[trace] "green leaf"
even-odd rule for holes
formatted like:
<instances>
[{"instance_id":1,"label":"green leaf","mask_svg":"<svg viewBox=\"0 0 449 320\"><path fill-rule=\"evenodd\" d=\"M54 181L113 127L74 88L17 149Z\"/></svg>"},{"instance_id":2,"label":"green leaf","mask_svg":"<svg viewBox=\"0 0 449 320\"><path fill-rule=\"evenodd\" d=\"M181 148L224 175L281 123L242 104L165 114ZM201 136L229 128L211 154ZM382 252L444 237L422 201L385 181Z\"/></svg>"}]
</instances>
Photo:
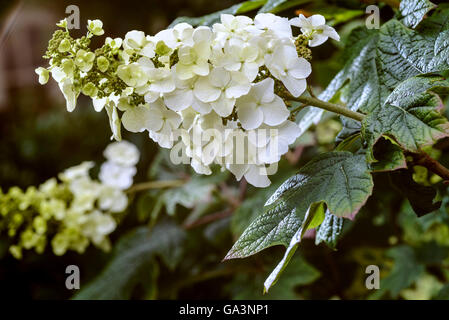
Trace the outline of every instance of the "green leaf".
<instances>
[{"instance_id":1,"label":"green leaf","mask_svg":"<svg viewBox=\"0 0 449 320\"><path fill-rule=\"evenodd\" d=\"M140 227L135 229L121 238L118 242L114 250L113 255L110 261L103 271L91 282L80 291L74 298L77 299L94 299L98 300L109 299L127 299L131 297L133 289L140 281L142 274L151 275L151 270L155 255L159 255L168 266L173 269L183 256L182 248L181 244L184 240L186 235L184 231L175 225L170 223L163 223L155 226L152 230L146 227Z\"/></svg>"},{"instance_id":2,"label":"green leaf","mask_svg":"<svg viewBox=\"0 0 449 320\"><path fill-rule=\"evenodd\" d=\"M396 298L399 294L401 290L409 287L416 281L425 270L425 266L419 263L412 248L404 245L393 248L387 251L387 256L394 260L394 265L389 275L380 281L380 289L370 296L371 299L378 299L383 297L389 291L392 298Z\"/></svg>"},{"instance_id":3,"label":"green leaf","mask_svg":"<svg viewBox=\"0 0 449 320\"><path fill-rule=\"evenodd\" d=\"M447 42L447 37L449 33L449 25L444 21L440 21L441 16L447 18L449 15L449 9L439 12L423 22L420 29L416 30L409 29L397 20L392 20L382 26L380 30L379 41L377 45L378 61L379 65L378 70L382 76L382 80L390 89L394 89L397 85L408 78L422 74L431 73L438 73L449 68L449 42Z\"/></svg>"},{"instance_id":4,"label":"green leaf","mask_svg":"<svg viewBox=\"0 0 449 320\"><path fill-rule=\"evenodd\" d=\"M310 0L268 0L264 6L258 11L261 13L278 13L298 5L304 4L312 1Z\"/></svg>"},{"instance_id":5,"label":"green leaf","mask_svg":"<svg viewBox=\"0 0 449 320\"><path fill-rule=\"evenodd\" d=\"M325 214L324 220L318 228L317 227L315 238L315 244L317 245L323 242L328 246L333 249L335 249L338 239L342 231L344 219L336 216L332 214L327 210Z\"/></svg>"},{"instance_id":6,"label":"green leaf","mask_svg":"<svg viewBox=\"0 0 449 320\"><path fill-rule=\"evenodd\" d=\"M303 223L299 229L292 238L290 243L282 259L264 282L264 293L268 292L269 289L276 283L293 256L305 233L317 215L322 215L319 213L324 211L324 207L322 202L319 203L312 203L309 208L305 215Z\"/></svg>"},{"instance_id":7,"label":"green leaf","mask_svg":"<svg viewBox=\"0 0 449 320\"><path fill-rule=\"evenodd\" d=\"M428 12L437 6L428 0L402 0L400 4L399 10L402 16L402 21L405 25L409 27L414 28L422 21L424 17Z\"/></svg>"},{"instance_id":8,"label":"green leaf","mask_svg":"<svg viewBox=\"0 0 449 320\"><path fill-rule=\"evenodd\" d=\"M421 216L436 210L440 208L441 204L441 201L433 202L437 194L435 189L432 187L420 185L413 180L411 171L403 169L390 173L390 178L391 182L397 189L400 193L408 199L413 209L418 216Z\"/></svg>"},{"instance_id":9,"label":"green leaf","mask_svg":"<svg viewBox=\"0 0 449 320\"><path fill-rule=\"evenodd\" d=\"M225 259L242 258L256 253L268 247L281 244L287 247L304 222L306 213L313 203L325 202L330 212L338 216L343 216L347 217L355 215L371 194L373 182L363 155L354 155L349 152L328 152L320 155L301 168L298 174L287 180L267 201L265 210L245 231L229 252Z\"/></svg>"},{"instance_id":10,"label":"green leaf","mask_svg":"<svg viewBox=\"0 0 449 320\"><path fill-rule=\"evenodd\" d=\"M217 22L219 22L221 14L233 14L233 15L245 13L259 8L265 4L268 0L250 0L232 6L226 9L210 14L200 17L179 17L172 22L169 26L169 29L179 23L185 22L190 24L193 26L203 26L205 25L210 26Z\"/></svg>"},{"instance_id":11,"label":"green leaf","mask_svg":"<svg viewBox=\"0 0 449 320\"><path fill-rule=\"evenodd\" d=\"M343 58L346 63L344 67L331 82L323 93L324 100L330 100L341 91L340 99L352 110L358 110L369 115L365 121L371 123L364 128L369 135L370 148L381 134L388 133L398 140L403 147L409 150L414 150L423 145L428 144L445 135L447 129L444 118L439 115L435 109L440 106L435 97L423 94L428 90L441 91L433 89L445 87L447 92L447 82L441 78L437 79L435 74L442 75L449 69L449 44L447 40L449 33L449 6L441 5L432 16L422 22L416 30L410 29L396 19L386 23L378 30L368 30L364 27L353 30L348 38ZM434 74L429 78L419 78L426 74Z\"/></svg>"},{"instance_id":12,"label":"green leaf","mask_svg":"<svg viewBox=\"0 0 449 320\"><path fill-rule=\"evenodd\" d=\"M371 164L371 172L379 172L392 171L407 167L406 159L404 154L401 148L397 144L386 138L381 138L376 144L374 148L374 156L377 161Z\"/></svg>"},{"instance_id":13,"label":"green leaf","mask_svg":"<svg viewBox=\"0 0 449 320\"><path fill-rule=\"evenodd\" d=\"M431 144L439 139L448 135L449 123L438 111L442 105L441 101L435 94L425 93L415 96L413 99L401 101L396 105L385 103L382 108L378 108L364 118L362 125L362 134L371 149L379 138L384 134L391 135L405 150L416 151L422 146ZM369 160L373 161L372 156L368 155Z\"/></svg>"}]
</instances>

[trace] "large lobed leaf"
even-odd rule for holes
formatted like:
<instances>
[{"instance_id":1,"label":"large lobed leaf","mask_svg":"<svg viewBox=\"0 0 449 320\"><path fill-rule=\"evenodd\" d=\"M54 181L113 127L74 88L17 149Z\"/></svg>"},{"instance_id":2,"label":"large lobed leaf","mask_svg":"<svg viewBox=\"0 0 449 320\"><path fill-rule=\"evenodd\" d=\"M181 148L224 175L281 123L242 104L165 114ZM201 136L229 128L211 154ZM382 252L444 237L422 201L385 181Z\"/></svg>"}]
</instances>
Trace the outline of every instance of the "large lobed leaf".
<instances>
[{"instance_id":1,"label":"large lobed leaf","mask_svg":"<svg viewBox=\"0 0 449 320\"><path fill-rule=\"evenodd\" d=\"M447 119L440 115L439 110L441 104L437 97L429 91L437 92L449 87L449 82L443 78L449 68L449 6L441 5L431 17L423 20L415 30L409 28L396 19L386 23L378 30L368 30L364 27L355 29L349 37L344 55L346 63L321 96L322 100L330 100L341 92L340 98L353 110L358 110L369 115L365 118L362 130L371 150L380 135L387 134L396 139L404 149L415 151L422 146L431 143L448 134ZM375 161L370 151L370 160Z\"/></svg>"},{"instance_id":2,"label":"large lobed leaf","mask_svg":"<svg viewBox=\"0 0 449 320\"><path fill-rule=\"evenodd\" d=\"M369 170L363 155L354 155L348 152L329 152L319 156L300 169L297 175L292 177L282 184L266 203L266 209L245 231L229 252L225 259L242 258L256 253L270 246L281 244L288 247L291 240L303 224L306 214L313 203L325 202L331 213L340 217L351 217L357 212L371 194L373 183Z\"/></svg>"}]
</instances>

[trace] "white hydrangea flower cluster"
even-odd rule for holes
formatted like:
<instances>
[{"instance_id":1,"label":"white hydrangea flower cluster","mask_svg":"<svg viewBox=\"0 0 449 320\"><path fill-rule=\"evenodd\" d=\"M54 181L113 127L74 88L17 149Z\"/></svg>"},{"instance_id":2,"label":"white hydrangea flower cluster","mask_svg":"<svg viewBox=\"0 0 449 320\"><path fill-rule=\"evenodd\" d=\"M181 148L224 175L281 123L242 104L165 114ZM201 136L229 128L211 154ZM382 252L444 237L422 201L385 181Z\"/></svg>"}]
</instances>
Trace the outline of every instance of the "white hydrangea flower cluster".
<instances>
[{"instance_id":1,"label":"white hydrangea flower cluster","mask_svg":"<svg viewBox=\"0 0 449 320\"><path fill-rule=\"evenodd\" d=\"M81 92L91 97L96 111L107 110L114 139L121 140L121 126L132 132L148 132L149 136L162 147L180 151L198 174L211 174L211 164L218 164L232 172L239 181L243 176L249 183L258 187L266 187L271 183L267 176L270 170L288 150L288 145L294 142L301 132L287 106L289 96L297 97L304 93L311 70L309 46L321 44L329 37L338 40L338 35L333 28L326 26L323 16L301 17L292 20L263 12L252 19L245 16L221 15L221 22L210 27L202 26L195 28L185 22L151 36L136 30L128 32L123 40L107 38L103 47L92 53L88 47L92 35L103 33L101 20L90 21L87 36L76 40L72 39L67 30L56 32L49 44L47 56L50 60L50 69L38 68L39 82L46 83L50 73L58 83L67 101L67 108L70 112L75 108L77 96ZM116 179L126 186L132 170L123 168L111 155L110 162L104 166L106 171L115 173ZM293 37L292 25L300 27L303 34Z\"/></svg>"},{"instance_id":2,"label":"white hydrangea flower cluster","mask_svg":"<svg viewBox=\"0 0 449 320\"><path fill-rule=\"evenodd\" d=\"M50 179L37 188L31 186L24 192L18 188L11 188L8 193L4 194L0 191L0 233L3 226L8 226L8 235L12 238L18 237L18 242L10 246L10 252L17 258L21 258L23 249L28 250L34 248L38 253L42 253L46 247L47 241L51 243L54 254L63 255L69 250L74 250L82 254L90 243L101 249L106 251L110 249L109 234L115 230L117 225L118 214L124 211L128 205L128 198L124 190L131 186L133 177L136 172L135 166L139 159L139 152L134 144L124 141L109 144L104 153L108 161L101 166L100 180L93 180L88 172L94 167L94 163L89 161L67 169L58 175L60 182L55 178ZM112 163L109 159L114 159Z\"/></svg>"}]
</instances>

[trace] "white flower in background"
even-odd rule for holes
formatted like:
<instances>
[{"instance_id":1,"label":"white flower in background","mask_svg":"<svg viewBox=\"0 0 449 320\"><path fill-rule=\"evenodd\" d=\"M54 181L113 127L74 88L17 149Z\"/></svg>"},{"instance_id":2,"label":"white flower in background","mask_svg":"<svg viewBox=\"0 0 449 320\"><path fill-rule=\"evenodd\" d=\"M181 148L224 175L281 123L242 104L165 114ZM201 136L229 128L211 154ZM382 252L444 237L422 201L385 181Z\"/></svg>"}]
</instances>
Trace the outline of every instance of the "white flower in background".
<instances>
[{"instance_id":1,"label":"white flower in background","mask_svg":"<svg viewBox=\"0 0 449 320\"><path fill-rule=\"evenodd\" d=\"M133 178L136 173L136 168L132 167L124 167L108 161L102 164L99 175L99 178L103 184L109 186L124 190L130 187L133 182Z\"/></svg>"},{"instance_id":2,"label":"white flower in background","mask_svg":"<svg viewBox=\"0 0 449 320\"><path fill-rule=\"evenodd\" d=\"M87 215L86 218L81 227L82 229L82 234L88 238L96 245L100 247L105 247L110 246L109 242L106 236L116 229L116 223L114 219L109 215L96 210ZM107 248L102 249L108 250Z\"/></svg>"},{"instance_id":3,"label":"white flower in background","mask_svg":"<svg viewBox=\"0 0 449 320\"><path fill-rule=\"evenodd\" d=\"M81 177L70 182L68 187L74 196L74 198L70 205L71 210L78 212L83 212L88 211L94 209L96 201L100 193L101 186L98 182L94 181L89 177Z\"/></svg>"},{"instance_id":4,"label":"white flower in background","mask_svg":"<svg viewBox=\"0 0 449 320\"><path fill-rule=\"evenodd\" d=\"M115 142L108 145L104 151L104 155L107 160L126 167L134 166L138 163L140 155L139 151L135 145L127 141L121 141L119 142Z\"/></svg>"},{"instance_id":5,"label":"white flower in background","mask_svg":"<svg viewBox=\"0 0 449 320\"><path fill-rule=\"evenodd\" d=\"M119 189L107 186L104 186L101 190L99 197L99 208L104 211L108 211L113 213L117 213L122 212L127 208L128 204L128 199L125 193Z\"/></svg>"},{"instance_id":6,"label":"white flower in background","mask_svg":"<svg viewBox=\"0 0 449 320\"><path fill-rule=\"evenodd\" d=\"M91 169L95 166L94 162L90 161L85 161L79 165L71 167L59 174L59 179L60 179L65 182L69 182L79 178L83 178L88 176L89 174L90 169Z\"/></svg>"},{"instance_id":7,"label":"white flower in background","mask_svg":"<svg viewBox=\"0 0 449 320\"><path fill-rule=\"evenodd\" d=\"M306 78L311 74L311 65L308 61L301 57L299 57L294 47L288 46L281 46L275 50L269 61L267 61L267 66L274 77L282 81L287 89L294 97L299 97L306 89L307 85Z\"/></svg>"},{"instance_id":8,"label":"white flower in background","mask_svg":"<svg viewBox=\"0 0 449 320\"><path fill-rule=\"evenodd\" d=\"M277 16L271 13L260 13L255 16L254 25L258 28L274 35L279 38L285 38L292 39L292 31L289 20L285 18Z\"/></svg>"},{"instance_id":9,"label":"white flower in background","mask_svg":"<svg viewBox=\"0 0 449 320\"><path fill-rule=\"evenodd\" d=\"M207 27L198 27L193 33L193 45L182 45L178 50L178 55L179 61L176 66L176 73L179 79L184 80L190 79L196 75L205 76L209 74L209 70L210 68L208 60L211 54L211 49L212 31Z\"/></svg>"},{"instance_id":10,"label":"white flower in background","mask_svg":"<svg viewBox=\"0 0 449 320\"><path fill-rule=\"evenodd\" d=\"M236 103L238 117L244 129L249 130L256 129L263 123L273 126L278 125L287 120L290 113L282 99L278 96L274 94L274 79L268 78L258 83L254 84L248 94L238 99Z\"/></svg>"},{"instance_id":11,"label":"white flower in background","mask_svg":"<svg viewBox=\"0 0 449 320\"><path fill-rule=\"evenodd\" d=\"M324 43L329 37L339 42L340 38L338 34L335 29L325 24L326 23L325 18L321 15L313 15L307 18L302 14L300 14L299 17L296 17L290 20L290 24L297 27L300 27L302 33L308 37L309 37L309 46L314 47L318 46Z\"/></svg>"},{"instance_id":12,"label":"white flower in background","mask_svg":"<svg viewBox=\"0 0 449 320\"><path fill-rule=\"evenodd\" d=\"M202 77L196 82L194 92L197 98L204 103L210 103L215 112L222 117L226 117L230 115L234 107L236 98L238 98L248 93L251 87L251 85L247 78L242 74L238 72L232 73L222 68L214 68L207 77Z\"/></svg>"}]
</instances>

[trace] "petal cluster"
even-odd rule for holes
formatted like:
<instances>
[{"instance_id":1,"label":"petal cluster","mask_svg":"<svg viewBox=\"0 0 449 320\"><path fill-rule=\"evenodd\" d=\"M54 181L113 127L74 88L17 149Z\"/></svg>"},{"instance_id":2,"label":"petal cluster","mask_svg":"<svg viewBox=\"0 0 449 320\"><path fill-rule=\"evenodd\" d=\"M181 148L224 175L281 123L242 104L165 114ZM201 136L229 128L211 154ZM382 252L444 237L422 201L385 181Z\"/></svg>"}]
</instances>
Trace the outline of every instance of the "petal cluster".
<instances>
[{"instance_id":1,"label":"petal cluster","mask_svg":"<svg viewBox=\"0 0 449 320\"><path fill-rule=\"evenodd\" d=\"M185 22L151 36L136 30L128 32L123 40L107 38L103 47L92 52L88 47L91 36L103 34L103 24L98 20L89 21L87 36L76 40L72 39L66 30L57 31L50 42L47 56L50 60L50 69L37 69L40 83L46 83L50 74L58 82L67 102L68 111L74 110L79 92L91 97L96 111L107 110L114 139L120 140L122 127L131 132L147 132L150 138L164 148L181 151L183 160L191 164L195 171L202 174L211 174L210 165L217 164L231 171L239 181L244 176L249 183L262 188L270 184L268 177L274 164L288 151L288 144L294 142L300 131L293 121L286 102L290 96L298 97L306 91L308 77L311 73L311 65L298 47L298 37L293 36L292 26L298 26L311 47L319 45L330 37L338 40L338 35L333 28L327 26L322 16L305 17L301 15L291 20L264 12L253 19L245 16L221 15L221 21L210 27L202 26L195 28ZM108 161L102 168L100 175L106 184L110 183L125 189L132 180L133 170L119 159L119 152L108 152Z\"/></svg>"}]
</instances>

